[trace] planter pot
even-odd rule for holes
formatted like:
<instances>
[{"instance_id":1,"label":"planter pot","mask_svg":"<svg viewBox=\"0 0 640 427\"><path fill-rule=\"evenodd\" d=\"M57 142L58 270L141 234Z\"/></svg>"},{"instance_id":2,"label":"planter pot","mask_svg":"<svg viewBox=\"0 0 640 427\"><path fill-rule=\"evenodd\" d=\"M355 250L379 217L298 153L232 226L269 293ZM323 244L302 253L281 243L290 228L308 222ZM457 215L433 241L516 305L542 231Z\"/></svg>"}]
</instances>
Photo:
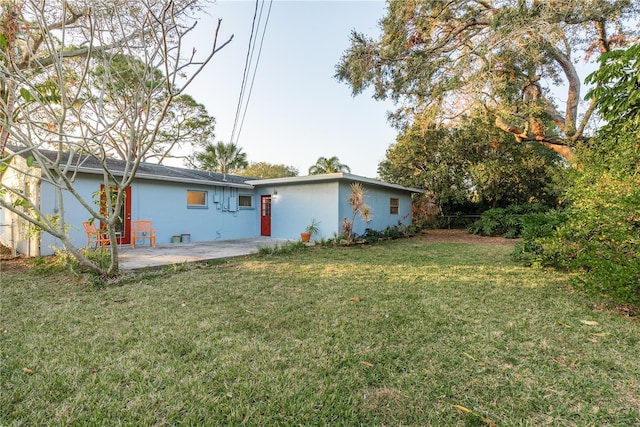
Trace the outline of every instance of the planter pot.
<instances>
[{"instance_id":1,"label":"planter pot","mask_svg":"<svg viewBox=\"0 0 640 427\"><path fill-rule=\"evenodd\" d=\"M301 234L301 241L304 242L309 242L311 237L311 233L304 232L302 233Z\"/></svg>"}]
</instances>

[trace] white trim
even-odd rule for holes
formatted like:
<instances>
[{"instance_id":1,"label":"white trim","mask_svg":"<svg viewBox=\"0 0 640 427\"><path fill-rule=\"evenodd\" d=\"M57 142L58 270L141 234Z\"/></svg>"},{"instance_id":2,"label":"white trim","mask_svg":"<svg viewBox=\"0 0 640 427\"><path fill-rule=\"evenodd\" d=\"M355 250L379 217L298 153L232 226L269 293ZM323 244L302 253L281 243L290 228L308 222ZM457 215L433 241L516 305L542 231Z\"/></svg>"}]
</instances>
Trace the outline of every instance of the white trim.
<instances>
[{"instance_id":1,"label":"white trim","mask_svg":"<svg viewBox=\"0 0 640 427\"><path fill-rule=\"evenodd\" d=\"M376 179L368 178L347 173L334 173L330 174L324 174L304 176L265 179L261 180L249 180L245 182L256 187L273 185L302 184L325 181L344 180L366 183L367 184L396 189L416 193L424 193L424 190L389 183Z\"/></svg>"},{"instance_id":2,"label":"white trim","mask_svg":"<svg viewBox=\"0 0 640 427\"><path fill-rule=\"evenodd\" d=\"M199 209L208 208L209 206L208 190L203 190L187 189L186 192L186 199L187 204L186 205L188 209L192 209L194 208ZM204 196L204 203L202 204L190 204L189 201L189 194L191 193L202 193Z\"/></svg>"}]
</instances>

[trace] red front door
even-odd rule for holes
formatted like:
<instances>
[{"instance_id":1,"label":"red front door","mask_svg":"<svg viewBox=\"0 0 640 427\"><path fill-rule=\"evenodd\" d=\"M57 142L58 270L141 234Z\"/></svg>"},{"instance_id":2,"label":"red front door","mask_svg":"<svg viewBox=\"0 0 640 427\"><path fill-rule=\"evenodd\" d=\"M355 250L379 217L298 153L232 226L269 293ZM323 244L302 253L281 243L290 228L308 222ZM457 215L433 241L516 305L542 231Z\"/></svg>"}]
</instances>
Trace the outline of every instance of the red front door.
<instances>
[{"instance_id":1,"label":"red front door","mask_svg":"<svg viewBox=\"0 0 640 427\"><path fill-rule=\"evenodd\" d=\"M261 228L261 236L271 236L271 195L262 195L261 198L261 222L260 220Z\"/></svg>"},{"instance_id":2,"label":"red front door","mask_svg":"<svg viewBox=\"0 0 640 427\"><path fill-rule=\"evenodd\" d=\"M118 244L130 244L131 206L131 187L127 187L125 190L125 196L116 225L117 241ZM106 193L104 190L104 184L101 184L101 190L100 194L101 200L101 211L104 215L106 211L106 200L108 200ZM104 228L102 224L100 228ZM111 189L115 191L115 188Z\"/></svg>"}]
</instances>

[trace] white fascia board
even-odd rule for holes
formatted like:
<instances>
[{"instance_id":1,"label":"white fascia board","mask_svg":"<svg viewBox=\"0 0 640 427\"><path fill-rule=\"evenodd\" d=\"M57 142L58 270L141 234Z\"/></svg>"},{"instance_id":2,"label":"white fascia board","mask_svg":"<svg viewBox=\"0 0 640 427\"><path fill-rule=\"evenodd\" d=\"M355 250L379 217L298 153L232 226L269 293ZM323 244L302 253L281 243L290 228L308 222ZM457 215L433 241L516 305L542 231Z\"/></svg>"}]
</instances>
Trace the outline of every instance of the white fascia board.
<instances>
[{"instance_id":1,"label":"white fascia board","mask_svg":"<svg viewBox=\"0 0 640 427\"><path fill-rule=\"evenodd\" d=\"M260 186L284 184L303 184L311 182L326 181L341 179L346 174L342 173L334 173L332 174L324 174L304 176L288 177L279 178L275 178L256 180L251 180L245 181L248 183L255 186Z\"/></svg>"},{"instance_id":2,"label":"white fascia board","mask_svg":"<svg viewBox=\"0 0 640 427\"><path fill-rule=\"evenodd\" d=\"M388 183L384 181L379 180L346 173L333 173L331 174L324 174L304 176L280 178L275 178L259 180L249 180L245 182L256 187L274 185L303 184L317 182L339 180L345 180L364 183L384 187L415 193L424 193L424 190L401 186L402 185Z\"/></svg>"}]
</instances>

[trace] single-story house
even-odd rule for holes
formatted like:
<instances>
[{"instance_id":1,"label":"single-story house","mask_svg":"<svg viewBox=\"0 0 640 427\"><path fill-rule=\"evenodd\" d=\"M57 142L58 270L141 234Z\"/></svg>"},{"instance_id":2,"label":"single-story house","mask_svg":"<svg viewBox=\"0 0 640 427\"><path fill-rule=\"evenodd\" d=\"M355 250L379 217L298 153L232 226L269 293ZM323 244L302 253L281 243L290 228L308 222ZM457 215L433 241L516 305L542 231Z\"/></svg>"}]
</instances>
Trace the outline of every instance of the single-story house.
<instances>
[{"instance_id":1,"label":"single-story house","mask_svg":"<svg viewBox=\"0 0 640 427\"><path fill-rule=\"evenodd\" d=\"M272 179L253 179L244 177L149 163L141 163L132 185L126 189L126 198L121 214L121 244L130 244L130 226L132 220L145 219L153 221L158 243L175 242L177 237L193 242L247 238L262 236L296 240L313 219L319 222L319 232L313 239L328 238L340 232L342 220L354 216L348 201L352 183L359 182L364 186L366 193L365 203L372 207L373 220L366 224L357 216L354 225L354 232L363 233L366 227L377 230L400 224L411 225L411 194L422 191L346 173L340 173ZM0 171L0 180L4 186L21 189L44 215L57 215L60 209L54 186L44 178L38 164L27 161L26 155L15 155L11 161L11 166ZM29 233L25 221L6 209L0 208L0 243L32 256L50 254L62 244L48 233ZM103 185L103 171L96 159L89 157L78 157L69 173L73 175L75 190L91 203L99 203L96 199ZM69 227L69 233L75 245L84 247L86 240L82 223L90 219L90 212L66 189L63 196L65 219ZM127 164L122 160L108 159L108 167L117 176ZM38 152L52 160L57 152L44 150ZM16 153L16 147L7 147L7 152Z\"/></svg>"}]
</instances>

